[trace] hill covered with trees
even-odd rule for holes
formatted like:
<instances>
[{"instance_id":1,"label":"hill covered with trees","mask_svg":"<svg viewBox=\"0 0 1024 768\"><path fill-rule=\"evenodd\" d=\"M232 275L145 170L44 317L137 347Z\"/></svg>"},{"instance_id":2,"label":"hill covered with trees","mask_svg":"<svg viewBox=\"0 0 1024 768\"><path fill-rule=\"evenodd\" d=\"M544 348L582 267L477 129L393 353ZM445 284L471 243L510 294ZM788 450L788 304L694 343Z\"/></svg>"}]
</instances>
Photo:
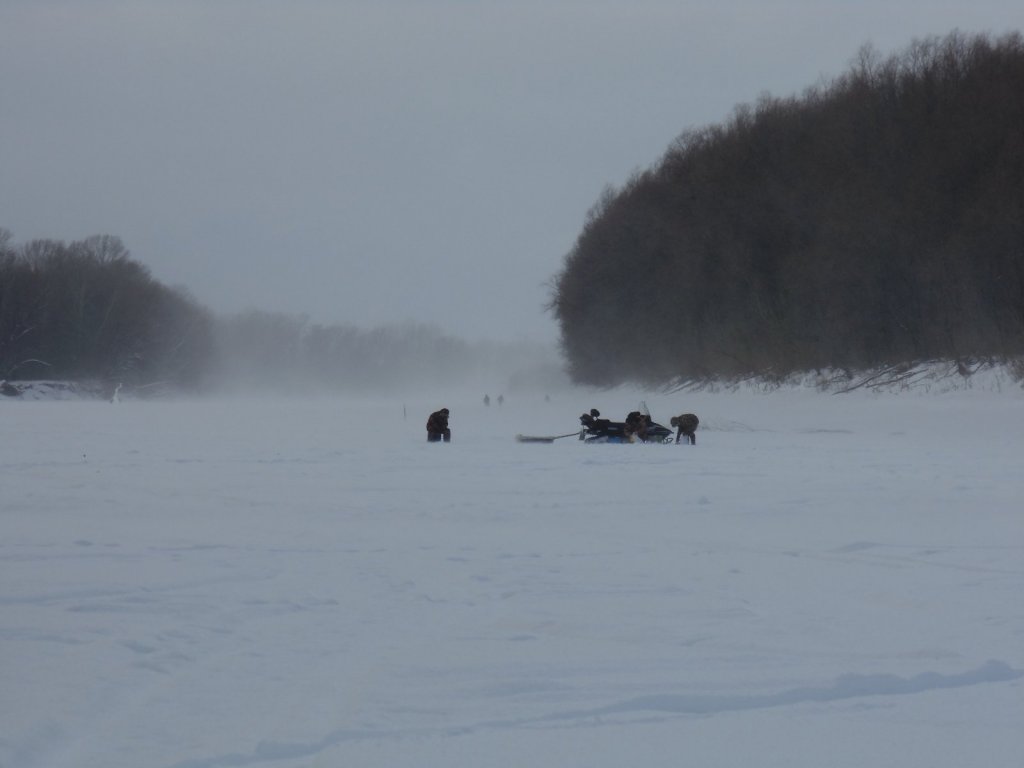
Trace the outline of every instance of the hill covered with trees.
<instances>
[{"instance_id":1,"label":"hill covered with trees","mask_svg":"<svg viewBox=\"0 0 1024 768\"><path fill-rule=\"evenodd\" d=\"M773 377L826 367L856 369L920 360L1018 356L1024 353L1024 41L1019 33L997 38L956 34L916 42L888 59L865 47L844 75L791 98L762 97L755 105L738 107L727 122L683 133L656 164L616 190L609 189L596 204L554 283L552 303L573 380L590 384L649 383L751 375Z\"/></svg>"}]
</instances>

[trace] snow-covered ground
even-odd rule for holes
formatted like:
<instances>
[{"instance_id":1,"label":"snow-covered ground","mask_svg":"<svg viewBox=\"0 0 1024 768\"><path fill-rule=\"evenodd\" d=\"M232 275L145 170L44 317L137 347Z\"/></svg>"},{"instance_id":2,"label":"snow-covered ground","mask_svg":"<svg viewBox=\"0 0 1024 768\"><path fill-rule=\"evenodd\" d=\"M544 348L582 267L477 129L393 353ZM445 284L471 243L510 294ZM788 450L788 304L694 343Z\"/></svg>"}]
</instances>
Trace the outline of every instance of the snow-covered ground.
<instances>
[{"instance_id":1,"label":"snow-covered ground","mask_svg":"<svg viewBox=\"0 0 1024 768\"><path fill-rule=\"evenodd\" d=\"M650 395L635 392L514 394L485 408L481 393L410 399L0 402L0 767L10 768L420 767L701 766L1019 768L1024 746L1024 395L1017 385L950 392L829 395L803 389ZM697 446L518 444L513 435L572 432L585 409L622 419L643 397L658 422L688 410L702 417ZM422 428L428 412L449 406L454 443L428 446Z\"/></svg>"}]
</instances>

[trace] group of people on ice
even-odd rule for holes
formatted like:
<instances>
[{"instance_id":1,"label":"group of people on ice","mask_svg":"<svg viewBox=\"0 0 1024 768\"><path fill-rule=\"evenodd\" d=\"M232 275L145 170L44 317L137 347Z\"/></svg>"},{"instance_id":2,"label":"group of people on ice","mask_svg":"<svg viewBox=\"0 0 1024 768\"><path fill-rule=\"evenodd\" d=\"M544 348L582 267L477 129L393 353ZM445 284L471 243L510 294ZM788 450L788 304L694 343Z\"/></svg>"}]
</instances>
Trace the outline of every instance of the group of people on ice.
<instances>
[{"instance_id":1,"label":"group of people on ice","mask_svg":"<svg viewBox=\"0 0 1024 768\"><path fill-rule=\"evenodd\" d=\"M631 411L621 423L601 418L600 412L595 408L580 416L580 421L583 427L580 434L580 439L595 442L668 442L672 434L672 430L654 422L649 414L638 411ZM691 412L670 418L671 427L676 428L675 442L679 443L685 437L688 444L696 445L696 430L699 424L699 418Z\"/></svg>"},{"instance_id":2,"label":"group of people on ice","mask_svg":"<svg viewBox=\"0 0 1024 768\"><path fill-rule=\"evenodd\" d=\"M648 413L632 410L621 423L601 418L600 412L595 408L579 416L582 427L578 439L593 442L670 442L672 430L654 422ZM426 424L428 442L450 442L449 409L442 408L430 414ZM677 430L674 441L678 444L685 437L685 443L696 445L696 430L699 424L699 418L690 412L670 418L670 425ZM536 439L547 442L556 438Z\"/></svg>"}]
</instances>

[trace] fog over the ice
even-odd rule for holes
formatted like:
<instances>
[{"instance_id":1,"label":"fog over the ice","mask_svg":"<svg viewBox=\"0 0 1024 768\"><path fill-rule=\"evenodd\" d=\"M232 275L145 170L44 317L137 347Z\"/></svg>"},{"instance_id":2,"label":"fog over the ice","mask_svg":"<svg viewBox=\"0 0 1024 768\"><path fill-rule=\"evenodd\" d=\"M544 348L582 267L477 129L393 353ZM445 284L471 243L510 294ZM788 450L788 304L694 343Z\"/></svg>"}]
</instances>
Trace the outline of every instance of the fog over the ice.
<instances>
[{"instance_id":1,"label":"fog over the ice","mask_svg":"<svg viewBox=\"0 0 1024 768\"><path fill-rule=\"evenodd\" d=\"M952 31L1001 33L1024 29L1024 4L1017 0L862 2L816 1L517 0L513 2L362 0L95 0L0 0L0 223L19 242L45 237L72 241L94 234L116 234L159 281L187 287L201 302L221 313L253 308L308 315L313 322L377 326L414 320L471 339L554 340L557 325L543 310L553 277L601 191L654 162L684 129L722 121L738 103L754 102L760 94L790 95L842 73L865 42L889 54L920 38Z\"/></svg>"}]
</instances>

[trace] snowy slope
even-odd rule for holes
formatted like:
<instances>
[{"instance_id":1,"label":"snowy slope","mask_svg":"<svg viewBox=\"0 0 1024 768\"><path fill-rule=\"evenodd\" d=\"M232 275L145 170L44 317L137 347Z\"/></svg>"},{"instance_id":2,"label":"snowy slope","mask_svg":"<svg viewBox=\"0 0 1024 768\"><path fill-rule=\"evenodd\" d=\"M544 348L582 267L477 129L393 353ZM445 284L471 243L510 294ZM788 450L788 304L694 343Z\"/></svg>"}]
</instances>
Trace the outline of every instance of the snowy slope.
<instances>
[{"instance_id":1,"label":"snowy slope","mask_svg":"<svg viewBox=\"0 0 1024 768\"><path fill-rule=\"evenodd\" d=\"M939 393L824 395L806 390L649 395L627 392L507 395L505 405L484 407L481 393L390 400L90 402L0 402L0 765L4 768L173 768L340 766L901 766L1016 768L1024 751L1024 397L1018 387ZM692 410L703 420L696 446L516 444L515 433L562 435L591 407L621 419L642 397L658 421ZM452 409L453 444L426 445L425 416L443 405Z\"/></svg>"}]
</instances>

